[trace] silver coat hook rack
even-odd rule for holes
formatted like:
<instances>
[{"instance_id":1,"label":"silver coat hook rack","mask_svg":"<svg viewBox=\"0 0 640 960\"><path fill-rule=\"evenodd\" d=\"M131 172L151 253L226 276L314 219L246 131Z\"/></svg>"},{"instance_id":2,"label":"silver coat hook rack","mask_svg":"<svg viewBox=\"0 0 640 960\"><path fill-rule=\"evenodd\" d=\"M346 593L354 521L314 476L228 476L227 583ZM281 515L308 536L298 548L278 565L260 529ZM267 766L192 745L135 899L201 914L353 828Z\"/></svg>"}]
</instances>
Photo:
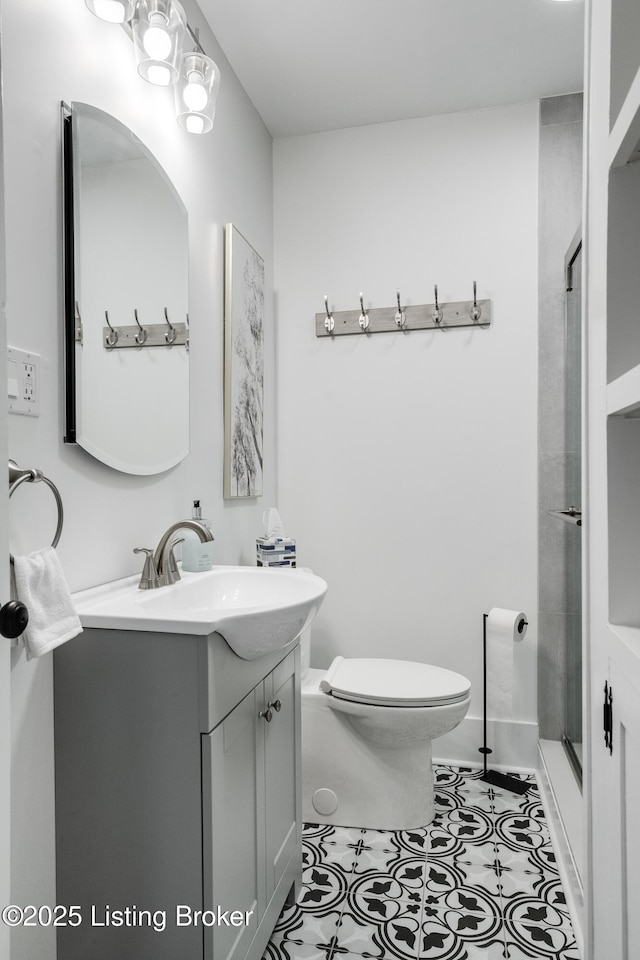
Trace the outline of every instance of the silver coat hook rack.
<instances>
[{"instance_id":1,"label":"silver coat hook rack","mask_svg":"<svg viewBox=\"0 0 640 960\"><path fill-rule=\"evenodd\" d=\"M362 331L366 331L369 326L369 317L367 313L364 308L363 299L363 294L362 291L359 295L360 305L360 310L359 325Z\"/></svg>"},{"instance_id":2,"label":"silver coat hook rack","mask_svg":"<svg viewBox=\"0 0 640 960\"><path fill-rule=\"evenodd\" d=\"M482 315L482 309L478 306L477 301L477 284L475 280L473 282L473 305L470 311L470 315L475 324L479 321Z\"/></svg>"},{"instance_id":3,"label":"silver coat hook rack","mask_svg":"<svg viewBox=\"0 0 640 960\"><path fill-rule=\"evenodd\" d=\"M138 316L137 308L134 308L134 315L136 323L139 329L134 338L136 343L140 346L144 345L147 339L148 335L147 331L141 325L139 321Z\"/></svg>"},{"instance_id":4,"label":"silver coat hook rack","mask_svg":"<svg viewBox=\"0 0 640 960\"><path fill-rule=\"evenodd\" d=\"M477 283L473 281L473 300L439 302L438 285L434 285L434 303L404 305L399 288L396 293L396 302L395 306L365 309L363 292L359 294L360 309L337 311L329 309L328 296L324 296L324 310L315 314L315 332L317 337L371 334L400 331L407 334L420 330L450 330L460 327L486 328L492 324L492 301L487 299L481 300L477 299Z\"/></svg>"},{"instance_id":5,"label":"silver coat hook rack","mask_svg":"<svg viewBox=\"0 0 640 960\"><path fill-rule=\"evenodd\" d=\"M328 333L332 333L334 331L335 323L333 315L329 310L328 301L328 295L324 295L324 301L326 314L326 318L324 322L324 326Z\"/></svg>"},{"instance_id":6,"label":"silver coat hook rack","mask_svg":"<svg viewBox=\"0 0 640 960\"><path fill-rule=\"evenodd\" d=\"M142 349L184 345L187 350L189 337L188 322L188 314L185 323L172 324L168 318L168 309L164 307L165 313L165 322L142 325L139 319L137 307L133 311L135 323L133 324L114 327L111 323L108 313L105 309L106 326L102 330L104 348L109 351L129 348Z\"/></svg>"}]
</instances>

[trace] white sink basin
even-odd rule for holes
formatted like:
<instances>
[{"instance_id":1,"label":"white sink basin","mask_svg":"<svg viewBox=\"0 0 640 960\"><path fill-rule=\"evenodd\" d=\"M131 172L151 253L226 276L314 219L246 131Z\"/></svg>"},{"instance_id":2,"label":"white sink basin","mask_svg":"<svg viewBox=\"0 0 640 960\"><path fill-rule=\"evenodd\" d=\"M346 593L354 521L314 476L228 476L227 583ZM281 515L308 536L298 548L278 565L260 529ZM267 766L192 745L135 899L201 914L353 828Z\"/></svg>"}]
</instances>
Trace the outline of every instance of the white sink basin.
<instances>
[{"instance_id":1,"label":"white sink basin","mask_svg":"<svg viewBox=\"0 0 640 960\"><path fill-rule=\"evenodd\" d=\"M240 658L251 660L285 646L295 640L316 615L328 586L324 580L305 570L277 570L239 566L216 566L211 571L200 573L182 573L182 579L175 584L152 590L138 590L138 575L75 593L73 599L83 627L206 635L215 632L221 635Z\"/></svg>"}]
</instances>

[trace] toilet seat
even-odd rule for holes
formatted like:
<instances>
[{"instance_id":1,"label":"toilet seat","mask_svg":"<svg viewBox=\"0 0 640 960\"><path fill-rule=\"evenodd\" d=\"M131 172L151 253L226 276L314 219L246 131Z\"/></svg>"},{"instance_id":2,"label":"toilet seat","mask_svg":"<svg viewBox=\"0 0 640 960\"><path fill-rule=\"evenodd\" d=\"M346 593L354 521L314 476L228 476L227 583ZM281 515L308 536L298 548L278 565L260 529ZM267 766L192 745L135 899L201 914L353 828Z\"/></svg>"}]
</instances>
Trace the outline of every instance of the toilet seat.
<instances>
[{"instance_id":1,"label":"toilet seat","mask_svg":"<svg viewBox=\"0 0 640 960\"><path fill-rule=\"evenodd\" d=\"M335 657L320 685L321 690L339 699L381 706L398 707L428 707L460 702L466 699L470 692L470 681L465 677L453 671L427 664L409 661L368 658L351 658Z\"/></svg>"}]
</instances>

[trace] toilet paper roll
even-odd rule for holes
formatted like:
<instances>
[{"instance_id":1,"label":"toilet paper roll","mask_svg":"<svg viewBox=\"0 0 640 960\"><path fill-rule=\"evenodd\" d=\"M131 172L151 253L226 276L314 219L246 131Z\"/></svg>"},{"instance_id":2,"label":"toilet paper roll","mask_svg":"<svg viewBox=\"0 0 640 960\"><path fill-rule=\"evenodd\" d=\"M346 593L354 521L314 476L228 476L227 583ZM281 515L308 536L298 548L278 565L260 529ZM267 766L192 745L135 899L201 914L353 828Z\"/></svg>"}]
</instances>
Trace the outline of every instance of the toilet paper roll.
<instances>
[{"instance_id":1,"label":"toilet paper roll","mask_svg":"<svg viewBox=\"0 0 640 960\"><path fill-rule=\"evenodd\" d=\"M523 641L527 628L527 619L524 613L517 611L500 608L492 608L487 617L486 631L487 645L487 714L496 718L510 718L512 713L513 663L514 643Z\"/></svg>"}]
</instances>

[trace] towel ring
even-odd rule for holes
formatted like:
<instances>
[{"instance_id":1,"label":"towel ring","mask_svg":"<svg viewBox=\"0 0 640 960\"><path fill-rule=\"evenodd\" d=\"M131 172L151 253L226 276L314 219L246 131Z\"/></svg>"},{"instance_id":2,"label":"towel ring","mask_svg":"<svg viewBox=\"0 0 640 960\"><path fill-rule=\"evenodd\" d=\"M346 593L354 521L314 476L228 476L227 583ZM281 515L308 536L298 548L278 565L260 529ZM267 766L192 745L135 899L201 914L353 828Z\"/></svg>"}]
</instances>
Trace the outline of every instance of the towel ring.
<instances>
[{"instance_id":1,"label":"towel ring","mask_svg":"<svg viewBox=\"0 0 640 960\"><path fill-rule=\"evenodd\" d=\"M55 484L39 470L35 469L29 469L23 470L18 467L15 461L9 460L9 497L11 497L16 489L24 482L44 482L51 490L55 498L58 512L58 519L55 534L51 546L55 548L60 540L63 524L63 506L60 494ZM14 559L12 553L9 560L13 563Z\"/></svg>"}]
</instances>

